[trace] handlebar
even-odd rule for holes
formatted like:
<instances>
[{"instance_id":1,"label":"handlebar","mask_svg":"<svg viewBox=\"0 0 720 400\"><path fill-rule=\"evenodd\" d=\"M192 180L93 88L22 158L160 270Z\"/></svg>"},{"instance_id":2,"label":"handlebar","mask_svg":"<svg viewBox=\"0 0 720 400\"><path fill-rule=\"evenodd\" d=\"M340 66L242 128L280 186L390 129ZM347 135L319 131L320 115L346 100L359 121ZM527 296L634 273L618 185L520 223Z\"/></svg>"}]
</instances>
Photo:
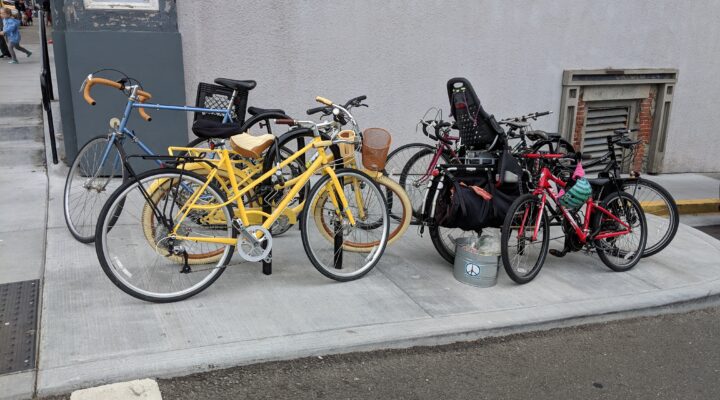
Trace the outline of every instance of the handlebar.
<instances>
[{"instance_id":1,"label":"handlebar","mask_svg":"<svg viewBox=\"0 0 720 400\"><path fill-rule=\"evenodd\" d=\"M108 79L96 77L89 77L84 81L83 95L84 99L89 105L93 106L97 104L90 94L92 86L98 84L115 88L119 90L124 91L126 88L124 84L120 82L112 81ZM137 100L142 104L153 97L150 93L140 89L136 89ZM153 118L142 108L138 108L138 112L143 119L149 122Z\"/></svg>"},{"instance_id":2,"label":"handlebar","mask_svg":"<svg viewBox=\"0 0 720 400\"><path fill-rule=\"evenodd\" d=\"M545 111L541 112L536 112L527 114L522 116L516 117L507 118L498 122L501 124L506 124L514 122L526 122L531 119L532 120L537 120L537 118L551 114L552 114L552 111Z\"/></svg>"},{"instance_id":3,"label":"handlebar","mask_svg":"<svg viewBox=\"0 0 720 400\"><path fill-rule=\"evenodd\" d=\"M320 96L316 97L316 101L326 104L326 102L330 102L330 105L322 106L309 109L306 111L307 115L313 115L321 112L324 116L328 116L333 114L333 110L336 105L329 100ZM361 102L368 98L365 94L351 99L346 102L342 108L349 110L355 107L363 106L368 107L368 105Z\"/></svg>"}]
</instances>

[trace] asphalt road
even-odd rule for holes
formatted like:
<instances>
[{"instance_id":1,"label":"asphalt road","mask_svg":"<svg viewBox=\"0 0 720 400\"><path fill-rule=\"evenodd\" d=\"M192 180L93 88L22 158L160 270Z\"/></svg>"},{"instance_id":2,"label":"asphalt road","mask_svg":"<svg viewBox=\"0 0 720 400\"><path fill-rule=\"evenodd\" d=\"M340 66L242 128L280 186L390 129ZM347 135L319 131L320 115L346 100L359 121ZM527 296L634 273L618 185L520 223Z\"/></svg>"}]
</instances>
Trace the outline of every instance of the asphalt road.
<instances>
[{"instance_id":1,"label":"asphalt road","mask_svg":"<svg viewBox=\"0 0 720 400\"><path fill-rule=\"evenodd\" d=\"M660 316L511 336L450 345L309 358L260 364L159 381L163 399L259 399L342 399L369 398L392 399L581 399L720 399L720 308L716 307L688 313Z\"/></svg>"}]
</instances>

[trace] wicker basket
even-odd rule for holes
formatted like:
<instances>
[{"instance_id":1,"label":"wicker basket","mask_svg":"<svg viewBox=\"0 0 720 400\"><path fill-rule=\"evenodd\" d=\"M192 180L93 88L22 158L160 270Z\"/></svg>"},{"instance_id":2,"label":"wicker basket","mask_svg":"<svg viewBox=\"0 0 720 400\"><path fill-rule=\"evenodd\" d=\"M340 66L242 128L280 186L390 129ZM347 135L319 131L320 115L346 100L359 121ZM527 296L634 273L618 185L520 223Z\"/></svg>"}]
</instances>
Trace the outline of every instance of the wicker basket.
<instances>
[{"instance_id":1,"label":"wicker basket","mask_svg":"<svg viewBox=\"0 0 720 400\"><path fill-rule=\"evenodd\" d=\"M339 149L343 162L347 164L350 161L354 161L355 155L355 145L353 144L342 143L338 145ZM338 133L338 137L345 140L355 141L355 132L351 130L344 130Z\"/></svg>"},{"instance_id":2,"label":"wicker basket","mask_svg":"<svg viewBox=\"0 0 720 400\"><path fill-rule=\"evenodd\" d=\"M362 150L362 163L365 168L372 171L382 171L384 168L387 160L387 156L391 143L391 136L389 132L380 128L369 128L363 131Z\"/></svg>"}]
</instances>

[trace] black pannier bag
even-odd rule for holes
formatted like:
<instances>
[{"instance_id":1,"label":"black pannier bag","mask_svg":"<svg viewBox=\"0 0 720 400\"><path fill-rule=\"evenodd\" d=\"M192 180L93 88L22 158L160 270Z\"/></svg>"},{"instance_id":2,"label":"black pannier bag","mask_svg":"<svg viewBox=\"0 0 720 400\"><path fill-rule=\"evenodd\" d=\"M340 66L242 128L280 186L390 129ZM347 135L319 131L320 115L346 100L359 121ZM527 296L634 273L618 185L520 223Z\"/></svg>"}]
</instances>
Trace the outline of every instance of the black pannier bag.
<instances>
[{"instance_id":1,"label":"black pannier bag","mask_svg":"<svg viewBox=\"0 0 720 400\"><path fill-rule=\"evenodd\" d=\"M463 78L452 78L447 83L447 88L451 109L451 114L455 121L462 143L469 148L492 150L499 148L503 143L502 137L504 132L495 119L493 115L488 114L483 108L470 82Z\"/></svg>"},{"instance_id":2,"label":"black pannier bag","mask_svg":"<svg viewBox=\"0 0 720 400\"><path fill-rule=\"evenodd\" d=\"M504 221L505 216L511 204L519 195L518 184L505 184L499 185L485 177L467 177L451 179L445 176L443 187L440 191L435 204L435 222L440 226L448 228L457 228L468 231L477 231L487 227L500 228ZM488 200L477 193L483 191L492 197Z\"/></svg>"}]
</instances>

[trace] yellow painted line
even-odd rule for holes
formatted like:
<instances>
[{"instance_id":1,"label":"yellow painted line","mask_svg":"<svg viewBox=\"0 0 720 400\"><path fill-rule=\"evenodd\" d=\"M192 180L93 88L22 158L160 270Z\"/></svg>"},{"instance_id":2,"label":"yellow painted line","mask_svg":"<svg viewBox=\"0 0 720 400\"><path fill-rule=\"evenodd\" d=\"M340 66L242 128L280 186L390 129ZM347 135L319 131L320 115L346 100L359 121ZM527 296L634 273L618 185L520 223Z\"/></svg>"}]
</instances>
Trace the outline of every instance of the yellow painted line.
<instances>
[{"instance_id":1,"label":"yellow painted line","mask_svg":"<svg viewBox=\"0 0 720 400\"><path fill-rule=\"evenodd\" d=\"M678 210L680 214L691 214L716 213L720 211L720 198L714 198L710 199L701 199L677 200L676 203ZM649 201L640 203L646 213L662 216L667 214L667 209L664 202L660 201Z\"/></svg>"}]
</instances>

